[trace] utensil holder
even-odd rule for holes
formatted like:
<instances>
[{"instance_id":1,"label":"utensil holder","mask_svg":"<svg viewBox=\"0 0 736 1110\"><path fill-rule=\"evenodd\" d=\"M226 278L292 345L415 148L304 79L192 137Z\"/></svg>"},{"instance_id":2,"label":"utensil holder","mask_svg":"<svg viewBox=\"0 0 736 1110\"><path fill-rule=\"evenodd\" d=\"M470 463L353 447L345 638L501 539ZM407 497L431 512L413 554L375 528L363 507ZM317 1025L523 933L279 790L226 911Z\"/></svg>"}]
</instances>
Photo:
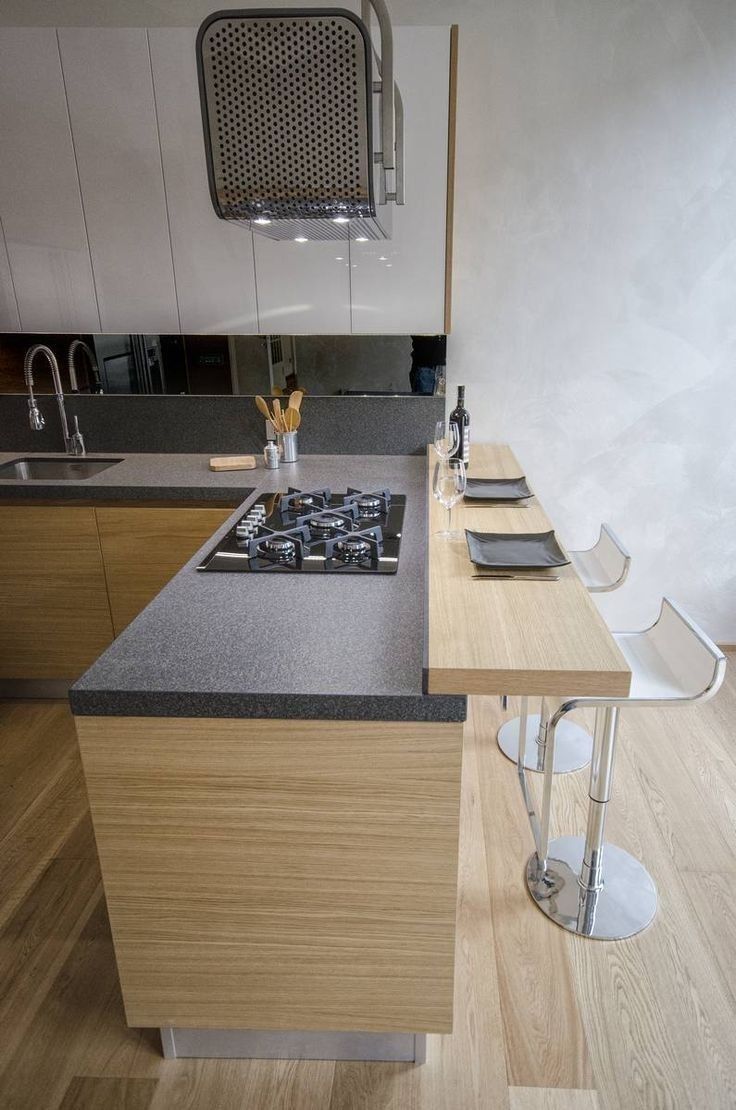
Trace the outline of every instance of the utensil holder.
<instances>
[{"instance_id":1,"label":"utensil holder","mask_svg":"<svg viewBox=\"0 0 736 1110\"><path fill-rule=\"evenodd\" d=\"M277 439L282 463L290 463L298 461L298 448L297 431L277 433Z\"/></svg>"}]
</instances>

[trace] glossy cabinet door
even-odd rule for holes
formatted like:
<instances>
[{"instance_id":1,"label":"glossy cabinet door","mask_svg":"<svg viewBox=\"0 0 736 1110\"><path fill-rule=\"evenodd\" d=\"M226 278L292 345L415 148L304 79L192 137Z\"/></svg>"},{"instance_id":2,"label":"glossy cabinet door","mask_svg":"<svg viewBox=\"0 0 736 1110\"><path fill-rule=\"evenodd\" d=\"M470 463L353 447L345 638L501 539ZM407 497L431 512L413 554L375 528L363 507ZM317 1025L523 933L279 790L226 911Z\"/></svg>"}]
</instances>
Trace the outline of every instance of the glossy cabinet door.
<instances>
[{"instance_id":1,"label":"glossy cabinet door","mask_svg":"<svg viewBox=\"0 0 736 1110\"><path fill-rule=\"evenodd\" d=\"M405 113L406 205L393 207L393 226L391 240L351 244L352 331L356 333L414 333L437 334L445 332L445 275L450 36L450 27L395 27L394 35L396 79L402 94Z\"/></svg>"},{"instance_id":2,"label":"glossy cabinet door","mask_svg":"<svg viewBox=\"0 0 736 1110\"><path fill-rule=\"evenodd\" d=\"M219 219L214 212L208 189L202 121L195 63L196 28L153 28L148 31L149 40L181 325L181 332L227 334L258 332L252 234L249 229Z\"/></svg>"},{"instance_id":3,"label":"glossy cabinet door","mask_svg":"<svg viewBox=\"0 0 736 1110\"><path fill-rule=\"evenodd\" d=\"M22 329L32 331L99 331L100 324L66 100L55 28L3 28L0 34L0 102L3 106L0 136L0 211ZM8 317L0 305L0 321Z\"/></svg>"},{"instance_id":4,"label":"glossy cabinet door","mask_svg":"<svg viewBox=\"0 0 736 1110\"><path fill-rule=\"evenodd\" d=\"M254 239L260 332L266 334L349 334L351 329L349 246L348 241L303 243L270 240L255 234Z\"/></svg>"},{"instance_id":5,"label":"glossy cabinet door","mask_svg":"<svg viewBox=\"0 0 736 1110\"><path fill-rule=\"evenodd\" d=\"M232 512L230 508L157 508L106 507L96 509L97 520L115 635L119 634L148 604L187 561L209 538Z\"/></svg>"},{"instance_id":6,"label":"glossy cabinet door","mask_svg":"<svg viewBox=\"0 0 736 1110\"><path fill-rule=\"evenodd\" d=\"M168 333L180 331L160 147L147 34L144 28L60 28L58 32L70 116L103 332Z\"/></svg>"},{"instance_id":7,"label":"glossy cabinet door","mask_svg":"<svg viewBox=\"0 0 736 1110\"><path fill-rule=\"evenodd\" d=\"M114 638L94 509L86 507L38 506L0 506L0 679L75 679L96 660Z\"/></svg>"}]
</instances>

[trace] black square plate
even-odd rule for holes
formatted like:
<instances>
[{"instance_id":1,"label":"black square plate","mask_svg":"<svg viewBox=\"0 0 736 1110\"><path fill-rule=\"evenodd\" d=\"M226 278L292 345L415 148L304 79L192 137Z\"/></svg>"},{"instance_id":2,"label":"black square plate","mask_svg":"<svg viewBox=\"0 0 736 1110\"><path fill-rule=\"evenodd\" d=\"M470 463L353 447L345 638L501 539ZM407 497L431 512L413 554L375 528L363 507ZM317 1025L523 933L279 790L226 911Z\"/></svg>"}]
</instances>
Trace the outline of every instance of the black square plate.
<instances>
[{"instance_id":1,"label":"black square plate","mask_svg":"<svg viewBox=\"0 0 736 1110\"><path fill-rule=\"evenodd\" d=\"M528 487L525 476L509 479L497 479L467 478L464 498L468 500L518 501L533 496L532 492Z\"/></svg>"},{"instance_id":2,"label":"black square plate","mask_svg":"<svg viewBox=\"0 0 736 1110\"><path fill-rule=\"evenodd\" d=\"M516 534L475 532L466 529L465 533L471 561L478 566L501 569L510 568L526 568L533 569L565 566L571 563L557 543L554 531L544 533Z\"/></svg>"}]
</instances>

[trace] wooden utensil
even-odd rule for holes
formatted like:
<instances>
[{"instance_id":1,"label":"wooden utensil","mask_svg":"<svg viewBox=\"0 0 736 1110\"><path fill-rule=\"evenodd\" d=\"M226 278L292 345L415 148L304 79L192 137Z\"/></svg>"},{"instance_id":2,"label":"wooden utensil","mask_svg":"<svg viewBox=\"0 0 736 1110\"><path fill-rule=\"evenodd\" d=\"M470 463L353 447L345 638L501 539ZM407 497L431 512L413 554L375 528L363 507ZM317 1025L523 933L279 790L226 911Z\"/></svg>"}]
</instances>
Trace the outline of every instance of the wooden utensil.
<instances>
[{"instance_id":1,"label":"wooden utensil","mask_svg":"<svg viewBox=\"0 0 736 1110\"><path fill-rule=\"evenodd\" d=\"M296 410L288 407L283 414L282 418L286 429L289 433L297 430L301 421L300 413Z\"/></svg>"},{"instance_id":2,"label":"wooden utensil","mask_svg":"<svg viewBox=\"0 0 736 1110\"><path fill-rule=\"evenodd\" d=\"M299 390L294 390L289 397L288 408L299 412L303 396L303 391Z\"/></svg>"},{"instance_id":3,"label":"wooden utensil","mask_svg":"<svg viewBox=\"0 0 736 1110\"><path fill-rule=\"evenodd\" d=\"M272 421L272 415L267 403L262 396L258 395L255 399L256 406L265 418Z\"/></svg>"},{"instance_id":4,"label":"wooden utensil","mask_svg":"<svg viewBox=\"0 0 736 1110\"><path fill-rule=\"evenodd\" d=\"M286 430L283 422L281 404L278 398L274 398L273 404L274 416L274 424L278 432L283 432Z\"/></svg>"}]
</instances>

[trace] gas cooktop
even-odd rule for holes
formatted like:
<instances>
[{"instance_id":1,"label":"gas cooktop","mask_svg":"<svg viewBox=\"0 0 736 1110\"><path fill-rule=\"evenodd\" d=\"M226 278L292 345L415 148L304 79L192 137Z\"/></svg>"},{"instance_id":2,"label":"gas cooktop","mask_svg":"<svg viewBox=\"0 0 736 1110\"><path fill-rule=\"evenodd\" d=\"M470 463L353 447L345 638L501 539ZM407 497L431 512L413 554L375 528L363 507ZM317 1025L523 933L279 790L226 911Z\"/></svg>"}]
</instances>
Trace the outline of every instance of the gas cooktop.
<instances>
[{"instance_id":1,"label":"gas cooktop","mask_svg":"<svg viewBox=\"0 0 736 1110\"><path fill-rule=\"evenodd\" d=\"M201 571L232 572L395 574L397 569L406 498L402 495L392 495L388 489L365 491L349 488L345 494L334 494L328 487L302 492L290 487L286 493L261 494L244 516L225 535L207 555L197 569Z\"/></svg>"}]
</instances>

